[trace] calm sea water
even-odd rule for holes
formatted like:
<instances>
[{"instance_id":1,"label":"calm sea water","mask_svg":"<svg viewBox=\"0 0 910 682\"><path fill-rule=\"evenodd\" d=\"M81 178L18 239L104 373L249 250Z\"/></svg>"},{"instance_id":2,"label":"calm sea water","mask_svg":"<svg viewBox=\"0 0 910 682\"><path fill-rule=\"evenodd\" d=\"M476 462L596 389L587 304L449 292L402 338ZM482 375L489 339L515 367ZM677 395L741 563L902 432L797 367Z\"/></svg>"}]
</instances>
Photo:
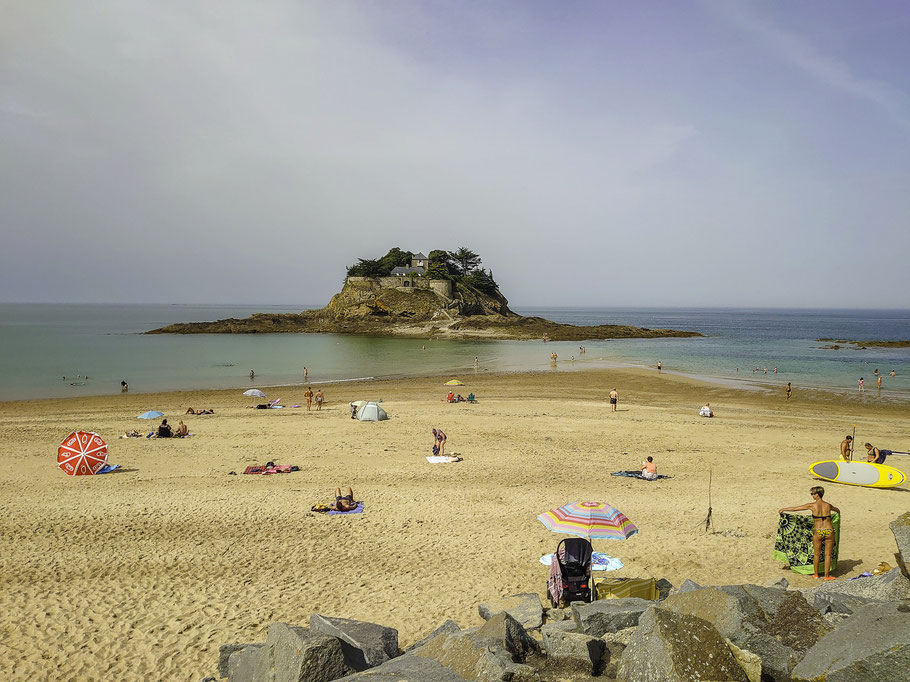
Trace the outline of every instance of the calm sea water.
<instances>
[{"instance_id":1,"label":"calm sea water","mask_svg":"<svg viewBox=\"0 0 910 682\"><path fill-rule=\"evenodd\" d=\"M118 393L121 379L128 381L132 392L209 388L249 388L253 386L302 383L305 365L311 382L338 381L369 377L440 374L468 375L474 372L474 356L479 358L478 371L568 371L598 366L653 366L660 359L666 370L726 381L773 383L855 392L857 379L863 375L870 397L877 394L872 371L877 368L885 375L882 397L910 400L910 349L821 350L815 338L910 339L910 311L563 308L549 309L520 308L518 312L575 324L625 324L693 330L706 334L708 338L592 341L585 343L588 352L582 356L574 342L458 341L429 341L323 334L145 336L141 332L171 323L247 316L253 312L296 312L313 306L82 305L0 304L0 400ZM558 352L559 364L552 370L549 353ZM751 370L768 366L768 375ZM256 371L255 382L248 378L250 368Z\"/></svg>"}]
</instances>

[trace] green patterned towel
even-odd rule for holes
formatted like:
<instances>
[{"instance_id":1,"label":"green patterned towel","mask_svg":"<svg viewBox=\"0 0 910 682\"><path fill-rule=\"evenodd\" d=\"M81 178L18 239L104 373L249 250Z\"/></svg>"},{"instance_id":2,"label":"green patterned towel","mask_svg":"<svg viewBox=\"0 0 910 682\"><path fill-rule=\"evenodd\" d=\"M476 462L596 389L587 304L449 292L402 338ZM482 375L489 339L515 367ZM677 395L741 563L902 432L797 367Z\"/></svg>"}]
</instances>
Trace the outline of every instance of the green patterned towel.
<instances>
[{"instance_id":1,"label":"green patterned towel","mask_svg":"<svg viewBox=\"0 0 910 682\"><path fill-rule=\"evenodd\" d=\"M799 515L792 513L781 513L774 548L774 558L788 565L792 571L801 574L810 575L814 573L813 562L814 549L812 540L814 527L812 516ZM839 545L840 527L840 520L838 512L832 512L831 522L834 528L834 544L831 557L831 570L836 569ZM823 572L824 558L822 555L819 570Z\"/></svg>"}]
</instances>

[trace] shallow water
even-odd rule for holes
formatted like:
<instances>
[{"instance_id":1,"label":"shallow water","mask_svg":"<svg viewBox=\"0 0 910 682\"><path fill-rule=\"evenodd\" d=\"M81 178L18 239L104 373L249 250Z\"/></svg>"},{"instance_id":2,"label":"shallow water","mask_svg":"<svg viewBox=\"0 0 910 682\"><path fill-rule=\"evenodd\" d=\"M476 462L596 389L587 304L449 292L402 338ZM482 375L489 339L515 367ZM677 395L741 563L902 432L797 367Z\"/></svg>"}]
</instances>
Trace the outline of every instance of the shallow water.
<instances>
[{"instance_id":1,"label":"shallow water","mask_svg":"<svg viewBox=\"0 0 910 682\"><path fill-rule=\"evenodd\" d=\"M553 309L519 308L517 312L575 324L629 324L651 328L666 327L703 332L708 338L592 341L584 344L588 352L582 355L576 342L506 341L434 341L326 334L184 335L142 335L144 331L171 323L247 316L253 312L298 312L311 306L85 305L0 304L0 400L7 400L117 393L121 379L128 381L132 392L238 387L303 383L303 367L308 367L310 382L340 381L368 377L439 374L468 375L474 372L552 370L548 354L558 353L557 371L570 371L595 366L640 365L653 367L661 359L665 370L742 383L772 383L855 392L857 379L863 375L869 396L878 395L872 370L878 368L884 375L882 397L910 398L910 349L822 350L815 338L910 339L910 311L559 308ZM256 371L255 381L248 378L250 368ZM752 369L768 367L768 375ZM886 375L893 368L898 372L895 378Z\"/></svg>"}]
</instances>

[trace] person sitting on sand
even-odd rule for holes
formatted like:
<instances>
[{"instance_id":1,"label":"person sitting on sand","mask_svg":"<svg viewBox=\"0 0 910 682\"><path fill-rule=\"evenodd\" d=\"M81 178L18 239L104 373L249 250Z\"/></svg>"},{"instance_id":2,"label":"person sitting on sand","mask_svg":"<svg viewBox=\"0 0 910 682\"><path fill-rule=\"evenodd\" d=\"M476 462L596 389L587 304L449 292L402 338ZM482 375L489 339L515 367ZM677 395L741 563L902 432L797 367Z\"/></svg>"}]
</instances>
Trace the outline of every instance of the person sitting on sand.
<instances>
[{"instance_id":1,"label":"person sitting on sand","mask_svg":"<svg viewBox=\"0 0 910 682\"><path fill-rule=\"evenodd\" d=\"M648 480L657 480L658 477L656 465L653 461L653 457L648 455L646 461L642 461L642 469L641 473L642 477Z\"/></svg>"},{"instance_id":2,"label":"person sitting on sand","mask_svg":"<svg viewBox=\"0 0 910 682\"><path fill-rule=\"evenodd\" d=\"M699 415L703 417L707 417L711 418L715 416L713 411L710 406L710 403L707 403L700 408Z\"/></svg>"},{"instance_id":3,"label":"person sitting on sand","mask_svg":"<svg viewBox=\"0 0 910 682\"><path fill-rule=\"evenodd\" d=\"M167 424L167 419L163 419L157 430L157 438L169 438L173 436L173 431L171 426Z\"/></svg>"},{"instance_id":4,"label":"person sitting on sand","mask_svg":"<svg viewBox=\"0 0 910 682\"><path fill-rule=\"evenodd\" d=\"M174 433L174 437L184 437L188 435L188 428L181 419L179 421L178 427Z\"/></svg>"},{"instance_id":5,"label":"person sitting on sand","mask_svg":"<svg viewBox=\"0 0 910 682\"><path fill-rule=\"evenodd\" d=\"M847 462L850 462L852 459L853 437L848 434L842 442L840 450L842 459Z\"/></svg>"},{"instance_id":6,"label":"person sitting on sand","mask_svg":"<svg viewBox=\"0 0 910 682\"><path fill-rule=\"evenodd\" d=\"M465 400L461 394L457 394L455 398L455 402L464 402Z\"/></svg>"},{"instance_id":7,"label":"person sitting on sand","mask_svg":"<svg viewBox=\"0 0 910 682\"><path fill-rule=\"evenodd\" d=\"M352 488L348 486L346 495L342 496L340 488L336 488L335 495L335 502L328 506L334 511L350 511L356 508L357 505L354 499Z\"/></svg>"},{"instance_id":8,"label":"person sitting on sand","mask_svg":"<svg viewBox=\"0 0 910 682\"><path fill-rule=\"evenodd\" d=\"M814 578L819 578L819 565L823 542L825 546L825 564L824 579L827 581L836 579L829 575L832 551L835 538L834 529L831 520L832 511L841 514L839 509L823 500L824 488L820 486L813 486L809 491L814 501L800 506L779 509L779 513L802 511L811 511L814 522L813 543L814 552L813 557Z\"/></svg>"},{"instance_id":9,"label":"person sitting on sand","mask_svg":"<svg viewBox=\"0 0 910 682\"><path fill-rule=\"evenodd\" d=\"M433 455L445 456L444 448L447 438L445 433L440 429L433 428L432 431L434 438L434 443L432 449Z\"/></svg>"},{"instance_id":10,"label":"person sitting on sand","mask_svg":"<svg viewBox=\"0 0 910 682\"><path fill-rule=\"evenodd\" d=\"M446 397L447 402L451 403L456 401L455 400L455 396L454 392L449 392Z\"/></svg>"},{"instance_id":11,"label":"person sitting on sand","mask_svg":"<svg viewBox=\"0 0 910 682\"><path fill-rule=\"evenodd\" d=\"M887 456L892 454L892 451L875 447L870 443L866 442L865 447L867 451L867 463L884 464Z\"/></svg>"}]
</instances>

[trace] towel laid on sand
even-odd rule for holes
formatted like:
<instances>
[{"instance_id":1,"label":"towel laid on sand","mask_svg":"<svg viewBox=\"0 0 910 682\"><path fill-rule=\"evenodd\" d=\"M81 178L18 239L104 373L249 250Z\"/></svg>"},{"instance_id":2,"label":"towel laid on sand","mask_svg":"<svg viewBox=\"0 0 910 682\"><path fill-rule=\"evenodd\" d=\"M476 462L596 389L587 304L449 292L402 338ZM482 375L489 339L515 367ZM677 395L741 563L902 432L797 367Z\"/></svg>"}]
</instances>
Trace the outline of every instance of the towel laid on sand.
<instances>
[{"instance_id":1,"label":"towel laid on sand","mask_svg":"<svg viewBox=\"0 0 910 682\"><path fill-rule=\"evenodd\" d=\"M106 465L96 472L96 475L109 473L121 468L121 465L117 464L115 465Z\"/></svg>"},{"instance_id":2,"label":"towel laid on sand","mask_svg":"<svg viewBox=\"0 0 910 682\"><path fill-rule=\"evenodd\" d=\"M636 478L642 480L656 480L670 478L670 476L658 474L656 479L648 479L643 477L640 471L618 471L611 474L613 476L618 476Z\"/></svg>"},{"instance_id":3,"label":"towel laid on sand","mask_svg":"<svg viewBox=\"0 0 910 682\"><path fill-rule=\"evenodd\" d=\"M354 509L346 511L340 511L332 510L327 512L328 515L357 514L363 513L363 508L364 506L362 501L358 501Z\"/></svg>"},{"instance_id":4,"label":"towel laid on sand","mask_svg":"<svg viewBox=\"0 0 910 682\"><path fill-rule=\"evenodd\" d=\"M607 571L619 570L625 566L620 559L612 557L600 552L592 552L592 570ZM539 562L551 567L553 559L553 554L541 556Z\"/></svg>"},{"instance_id":5,"label":"towel laid on sand","mask_svg":"<svg viewBox=\"0 0 910 682\"><path fill-rule=\"evenodd\" d=\"M813 539L814 523L811 516L788 513L780 514L773 556L777 560L789 565L791 571L799 574L810 575L814 572L813 562L814 552ZM834 528L834 544L831 556L831 570L836 568L838 555L839 543L840 520L838 512L832 512L831 522ZM819 571L823 571L824 561L824 555L820 559Z\"/></svg>"},{"instance_id":6,"label":"towel laid on sand","mask_svg":"<svg viewBox=\"0 0 910 682\"><path fill-rule=\"evenodd\" d=\"M434 456L426 456L426 460L430 463L453 463L457 462L462 461L461 458L457 458L452 456L442 456L436 455Z\"/></svg>"}]
</instances>

